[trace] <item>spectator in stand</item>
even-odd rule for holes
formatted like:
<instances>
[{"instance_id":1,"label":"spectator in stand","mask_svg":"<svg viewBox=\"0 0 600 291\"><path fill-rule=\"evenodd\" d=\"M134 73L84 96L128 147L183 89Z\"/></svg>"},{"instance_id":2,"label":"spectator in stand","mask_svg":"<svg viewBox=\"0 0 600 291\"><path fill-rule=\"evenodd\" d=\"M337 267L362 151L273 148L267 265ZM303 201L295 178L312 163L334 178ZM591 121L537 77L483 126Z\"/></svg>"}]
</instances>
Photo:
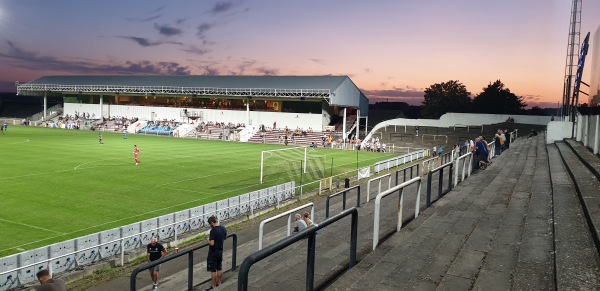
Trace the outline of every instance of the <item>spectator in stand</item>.
<instances>
[{"instance_id":1,"label":"spectator in stand","mask_svg":"<svg viewBox=\"0 0 600 291\"><path fill-rule=\"evenodd\" d=\"M505 137L505 149L509 149L509 147L511 140L512 133L507 130L509 129L504 129L504 132L503 130Z\"/></svg>"},{"instance_id":2,"label":"spectator in stand","mask_svg":"<svg viewBox=\"0 0 600 291\"><path fill-rule=\"evenodd\" d=\"M437 147L435 146L433 146L432 156L435 157L437 156Z\"/></svg>"}]
</instances>

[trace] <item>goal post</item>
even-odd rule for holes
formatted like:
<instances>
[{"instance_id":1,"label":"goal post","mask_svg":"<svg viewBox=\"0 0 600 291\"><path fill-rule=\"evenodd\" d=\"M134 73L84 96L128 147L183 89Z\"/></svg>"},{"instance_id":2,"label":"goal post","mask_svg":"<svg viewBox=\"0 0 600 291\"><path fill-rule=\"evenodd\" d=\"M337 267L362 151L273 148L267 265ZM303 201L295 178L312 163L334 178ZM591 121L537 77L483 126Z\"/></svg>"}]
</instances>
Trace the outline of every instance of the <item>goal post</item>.
<instances>
[{"instance_id":1,"label":"goal post","mask_svg":"<svg viewBox=\"0 0 600 291\"><path fill-rule=\"evenodd\" d=\"M264 182L266 177L276 175L283 178L295 179L300 173L309 174L307 178L313 178L313 176L322 176L324 172L325 164L324 166L325 155L319 155L316 151L307 147L294 147L290 148L271 150L266 150L261 152L260 172L260 184Z\"/></svg>"}]
</instances>

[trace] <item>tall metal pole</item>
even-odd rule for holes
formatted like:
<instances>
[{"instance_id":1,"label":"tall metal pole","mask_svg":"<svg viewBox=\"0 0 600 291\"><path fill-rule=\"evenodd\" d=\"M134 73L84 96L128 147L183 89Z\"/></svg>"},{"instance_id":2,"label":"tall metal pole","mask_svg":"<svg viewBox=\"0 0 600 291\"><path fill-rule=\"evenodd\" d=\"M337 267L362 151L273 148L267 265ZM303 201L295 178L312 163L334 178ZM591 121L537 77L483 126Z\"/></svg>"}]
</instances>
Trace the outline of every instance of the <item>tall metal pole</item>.
<instances>
[{"instance_id":1,"label":"tall metal pole","mask_svg":"<svg viewBox=\"0 0 600 291\"><path fill-rule=\"evenodd\" d=\"M574 70L573 68L577 66L577 62L574 57L578 55L580 40L581 12L582 0L573 0L572 5L570 22L566 60L564 84L564 92L562 104L561 116L569 118L572 107L570 104L571 94L571 89L574 79Z\"/></svg>"}]
</instances>

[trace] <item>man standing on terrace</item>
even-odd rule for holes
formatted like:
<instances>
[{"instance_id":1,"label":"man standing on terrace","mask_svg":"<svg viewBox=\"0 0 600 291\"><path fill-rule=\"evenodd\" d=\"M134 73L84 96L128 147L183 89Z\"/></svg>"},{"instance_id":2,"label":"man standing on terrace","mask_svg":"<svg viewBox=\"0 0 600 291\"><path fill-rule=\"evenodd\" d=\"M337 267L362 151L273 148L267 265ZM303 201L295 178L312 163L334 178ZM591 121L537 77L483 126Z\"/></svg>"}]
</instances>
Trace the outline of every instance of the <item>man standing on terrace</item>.
<instances>
[{"instance_id":1,"label":"man standing on terrace","mask_svg":"<svg viewBox=\"0 0 600 291\"><path fill-rule=\"evenodd\" d=\"M156 238L151 238L151 242L147 246L147 261L150 262L155 261L162 258L167 255L166 249L159 243L158 243ZM157 282L158 278L158 273L160 269L160 265L157 265L149 269L153 283L153 290L157 290L158 286Z\"/></svg>"},{"instance_id":2,"label":"man standing on terrace","mask_svg":"<svg viewBox=\"0 0 600 291\"><path fill-rule=\"evenodd\" d=\"M209 244L209 249L207 259L207 271L211 272L211 279L212 281L211 288L206 289L209 290L217 287L222 284L222 272L223 250L224 241L227 236L227 231L225 227L220 225L217 220L216 216L212 216L207 220L211 228L209 235L207 239Z\"/></svg>"}]
</instances>

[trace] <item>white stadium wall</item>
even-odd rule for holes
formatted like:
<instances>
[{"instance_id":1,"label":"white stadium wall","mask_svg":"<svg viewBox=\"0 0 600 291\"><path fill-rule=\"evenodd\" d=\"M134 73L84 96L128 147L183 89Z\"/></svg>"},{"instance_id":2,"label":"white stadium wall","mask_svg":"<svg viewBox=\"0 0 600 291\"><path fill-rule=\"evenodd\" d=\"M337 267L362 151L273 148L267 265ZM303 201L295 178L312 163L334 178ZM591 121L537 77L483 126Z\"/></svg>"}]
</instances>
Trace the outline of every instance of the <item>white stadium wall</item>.
<instances>
[{"instance_id":1,"label":"white stadium wall","mask_svg":"<svg viewBox=\"0 0 600 291\"><path fill-rule=\"evenodd\" d=\"M142 120L174 120L183 122L187 119L181 116L181 112L186 108L168 107L131 106L123 105L114 105L102 104L102 111L99 104L64 103L64 115L73 115L76 111L81 114L85 112L97 118L100 116L111 117L122 117L131 118L136 117ZM251 111L249 112L250 126L257 128L261 125L271 128L276 121L278 129L286 126L292 129L298 128L308 129L309 127L316 131L321 131L323 127L323 118L321 114L299 113L290 113ZM201 109L187 108L190 113L195 112L202 114L204 121L221 122L243 123L246 124L248 115L247 111L231 110L207 109Z\"/></svg>"},{"instance_id":2,"label":"white stadium wall","mask_svg":"<svg viewBox=\"0 0 600 291\"><path fill-rule=\"evenodd\" d=\"M570 138L572 135L572 131L573 123L565 121L550 121L547 126L546 143L548 144L553 143L556 141L562 140L565 138Z\"/></svg>"},{"instance_id":3,"label":"white stadium wall","mask_svg":"<svg viewBox=\"0 0 600 291\"><path fill-rule=\"evenodd\" d=\"M456 113L446 113L439 118L441 119L414 119L398 118L384 121L378 124L373 128L373 132L380 128L392 125L424 126L441 127L450 127L456 125L480 126L486 124L491 124L505 122L509 117L513 118L515 123L525 124L546 125L550 122L552 116L539 116L519 115L497 114Z\"/></svg>"}]
</instances>

